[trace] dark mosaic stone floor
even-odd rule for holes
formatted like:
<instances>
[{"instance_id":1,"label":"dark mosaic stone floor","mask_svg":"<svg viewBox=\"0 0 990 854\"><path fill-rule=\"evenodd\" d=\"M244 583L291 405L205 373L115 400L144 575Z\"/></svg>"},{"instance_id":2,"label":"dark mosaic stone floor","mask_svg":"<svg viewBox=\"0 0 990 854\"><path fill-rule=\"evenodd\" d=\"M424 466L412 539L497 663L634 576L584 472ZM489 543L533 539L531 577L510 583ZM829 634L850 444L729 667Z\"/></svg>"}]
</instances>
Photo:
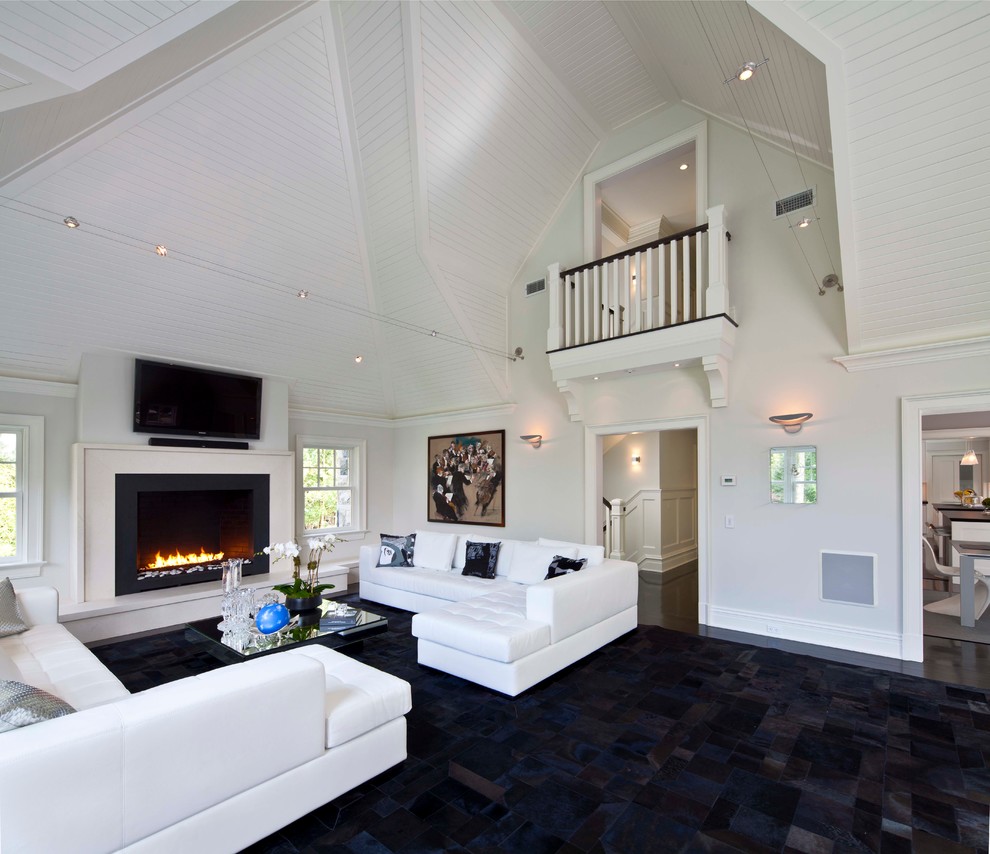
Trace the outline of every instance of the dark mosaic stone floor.
<instances>
[{"instance_id":1,"label":"dark mosaic stone floor","mask_svg":"<svg viewBox=\"0 0 990 854\"><path fill-rule=\"evenodd\" d=\"M770 649L644 626L514 699L417 665L409 614L375 605L390 618L390 633L367 640L354 657L412 683L414 708L408 717L408 760L251 847L250 852L438 852L650 852L987 852L990 793L990 692ZM219 666L198 637L181 629L102 645L93 651L134 691Z\"/></svg>"}]
</instances>

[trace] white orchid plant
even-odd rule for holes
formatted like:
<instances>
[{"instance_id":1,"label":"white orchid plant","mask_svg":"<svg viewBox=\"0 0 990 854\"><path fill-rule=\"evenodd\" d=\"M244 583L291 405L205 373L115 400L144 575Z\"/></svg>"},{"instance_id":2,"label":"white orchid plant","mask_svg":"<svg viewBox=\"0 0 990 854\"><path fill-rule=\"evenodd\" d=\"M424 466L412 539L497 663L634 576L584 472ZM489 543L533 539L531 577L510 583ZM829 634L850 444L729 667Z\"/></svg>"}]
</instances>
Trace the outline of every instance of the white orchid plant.
<instances>
[{"instance_id":1,"label":"white orchid plant","mask_svg":"<svg viewBox=\"0 0 990 854\"><path fill-rule=\"evenodd\" d=\"M291 598L305 598L317 596L325 590L334 588L333 584L318 584L318 569L323 556L335 547L337 539L332 533L306 538L306 544L309 548L308 558L306 563L307 579L302 578L302 549L296 542L274 543L264 548L262 552L270 556L271 565L284 558L291 558L293 562L293 578L291 583L275 585L272 588Z\"/></svg>"}]
</instances>

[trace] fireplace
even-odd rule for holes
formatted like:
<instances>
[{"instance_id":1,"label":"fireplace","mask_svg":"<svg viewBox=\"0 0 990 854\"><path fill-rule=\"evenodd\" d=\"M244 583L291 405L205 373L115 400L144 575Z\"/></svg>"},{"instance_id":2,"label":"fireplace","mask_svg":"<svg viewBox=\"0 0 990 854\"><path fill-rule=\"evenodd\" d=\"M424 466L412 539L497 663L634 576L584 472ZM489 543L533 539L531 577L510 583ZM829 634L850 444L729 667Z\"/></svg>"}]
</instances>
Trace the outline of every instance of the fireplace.
<instances>
[{"instance_id":1,"label":"fireplace","mask_svg":"<svg viewBox=\"0 0 990 854\"><path fill-rule=\"evenodd\" d=\"M230 558L244 558L243 575L268 573L268 556L258 554L269 542L270 477L266 474L149 474L117 474L115 488L116 596L164 588L215 581L221 578L221 561Z\"/></svg>"}]
</instances>

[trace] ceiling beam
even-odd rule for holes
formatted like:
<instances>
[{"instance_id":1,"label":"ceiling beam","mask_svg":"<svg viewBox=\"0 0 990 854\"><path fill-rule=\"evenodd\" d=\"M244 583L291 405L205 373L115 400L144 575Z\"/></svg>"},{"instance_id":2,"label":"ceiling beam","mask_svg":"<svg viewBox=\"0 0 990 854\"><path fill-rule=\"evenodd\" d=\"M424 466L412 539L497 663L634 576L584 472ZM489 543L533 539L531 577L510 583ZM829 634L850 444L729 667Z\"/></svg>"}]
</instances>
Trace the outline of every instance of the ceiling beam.
<instances>
[{"instance_id":1,"label":"ceiling beam","mask_svg":"<svg viewBox=\"0 0 990 854\"><path fill-rule=\"evenodd\" d=\"M324 36L335 105L350 193L368 308L376 315L371 324L376 358L382 366L379 370L385 410L393 418L396 413L396 401L391 376L391 365L385 363L391 354L385 344L385 339L378 319L383 313L375 286L376 277L373 258L369 249L371 230L368 216L364 178L357 135L351 86L345 58L346 54L340 6L336 4L323 15Z\"/></svg>"}]
</instances>

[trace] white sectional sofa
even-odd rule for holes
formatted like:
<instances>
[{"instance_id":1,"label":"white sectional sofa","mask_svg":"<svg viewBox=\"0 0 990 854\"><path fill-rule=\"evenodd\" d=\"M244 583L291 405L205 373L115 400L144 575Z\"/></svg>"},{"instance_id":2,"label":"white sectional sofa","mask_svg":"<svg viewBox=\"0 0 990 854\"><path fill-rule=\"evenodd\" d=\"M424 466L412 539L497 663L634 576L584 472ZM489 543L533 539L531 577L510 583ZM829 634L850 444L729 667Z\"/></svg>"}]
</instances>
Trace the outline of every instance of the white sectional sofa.
<instances>
[{"instance_id":1,"label":"white sectional sofa","mask_svg":"<svg viewBox=\"0 0 990 854\"><path fill-rule=\"evenodd\" d=\"M16 679L54 694L78 709L75 713L0 733L0 849L4 852L237 852L406 758L406 714L412 705L409 683L318 645L289 650L180 680L131 695L83 644L57 623L57 593L51 588L30 588L16 594L27 631L0 639L0 679Z\"/></svg>"},{"instance_id":2,"label":"white sectional sofa","mask_svg":"<svg viewBox=\"0 0 990 854\"><path fill-rule=\"evenodd\" d=\"M418 662L513 696L637 627L638 571L634 562L605 559L603 547L543 539L531 543L475 534L448 534L431 531L417 531L412 567L377 566L379 548L363 546L360 555L360 598L415 612L411 632L418 640ZM501 541L495 578L488 579L462 575L467 542ZM587 559L582 570L544 581L550 561L556 556Z\"/></svg>"}]
</instances>

